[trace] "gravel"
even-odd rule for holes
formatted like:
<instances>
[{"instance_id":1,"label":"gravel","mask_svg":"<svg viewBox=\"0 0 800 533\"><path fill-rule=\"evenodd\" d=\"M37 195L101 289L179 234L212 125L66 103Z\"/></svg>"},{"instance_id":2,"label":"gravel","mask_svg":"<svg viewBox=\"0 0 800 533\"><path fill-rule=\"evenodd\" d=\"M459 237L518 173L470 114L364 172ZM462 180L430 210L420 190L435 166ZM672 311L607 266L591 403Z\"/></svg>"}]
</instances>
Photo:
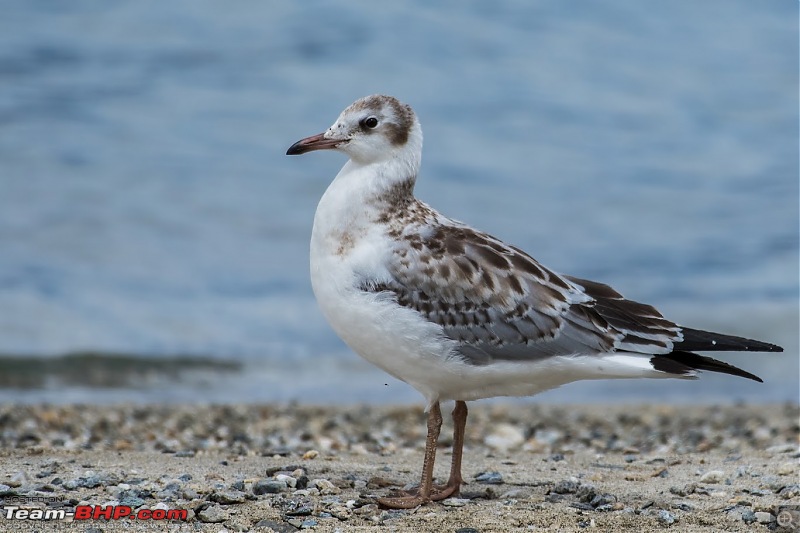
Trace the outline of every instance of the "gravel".
<instances>
[{"instance_id":1,"label":"gravel","mask_svg":"<svg viewBox=\"0 0 800 533\"><path fill-rule=\"evenodd\" d=\"M400 531L511 531L528 529L664 531L702 531L709 526L734 532L776 527L798 510L798 406L675 407L663 406L521 406L478 403L471 407L464 457L464 477L470 481L459 496L415 510L382 510L375 499L417 484L424 442L424 413L418 408L259 406L45 406L0 406L0 500L27 498L27 507L72 509L79 504L118 504L140 509L186 509L190 518L186 531L345 531L355 528ZM81 531L94 527L104 531L153 531L154 522L135 521L83 523ZM445 427L435 471L439 482L447 478L449 435Z\"/></svg>"}]
</instances>

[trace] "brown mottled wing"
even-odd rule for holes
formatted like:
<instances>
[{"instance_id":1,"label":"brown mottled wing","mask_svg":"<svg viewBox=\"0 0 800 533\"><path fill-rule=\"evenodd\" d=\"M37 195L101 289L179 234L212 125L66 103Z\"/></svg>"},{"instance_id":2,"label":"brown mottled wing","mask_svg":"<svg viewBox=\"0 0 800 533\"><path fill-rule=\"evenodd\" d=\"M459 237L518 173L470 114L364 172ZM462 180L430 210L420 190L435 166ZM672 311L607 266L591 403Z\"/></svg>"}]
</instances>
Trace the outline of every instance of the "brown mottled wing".
<instances>
[{"instance_id":1,"label":"brown mottled wing","mask_svg":"<svg viewBox=\"0 0 800 533\"><path fill-rule=\"evenodd\" d=\"M523 252L492 237L461 225L438 226L428 237L406 232L400 239L389 266L392 279L369 289L390 291L396 295L398 303L417 311L429 320L442 326L444 334L460 343L460 352L468 362L483 365L494 360L528 360L554 355L604 353L621 349L651 354L670 352L673 341L680 338L675 325L667 321L651 307L628 301L605 285L593 284L588 288L607 297L598 310L596 300L586 287L590 282L562 277L547 269Z\"/></svg>"}]
</instances>

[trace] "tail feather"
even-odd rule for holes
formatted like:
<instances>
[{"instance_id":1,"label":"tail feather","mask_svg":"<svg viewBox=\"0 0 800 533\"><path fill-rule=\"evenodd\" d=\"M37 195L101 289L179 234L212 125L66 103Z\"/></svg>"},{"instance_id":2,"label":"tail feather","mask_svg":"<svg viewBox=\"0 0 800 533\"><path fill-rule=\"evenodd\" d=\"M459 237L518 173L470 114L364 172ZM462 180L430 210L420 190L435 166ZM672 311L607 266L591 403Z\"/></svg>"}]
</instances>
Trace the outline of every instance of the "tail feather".
<instances>
[{"instance_id":1,"label":"tail feather","mask_svg":"<svg viewBox=\"0 0 800 533\"><path fill-rule=\"evenodd\" d=\"M783 348L776 345L760 341L745 338L689 328L681 328L683 339L681 342L675 343L674 348L679 352L702 351L743 351L766 352L783 352Z\"/></svg>"},{"instance_id":2,"label":"tail feather","mask_svg":"<svg viewBox=\"0 0 800 533\"><path fill-rule=\"evenodd\" d=\"M702 370L709 371L737 376L763 383L763 380L757 376L723 361L685 351L673 351L672 353L653 356L650 361L654 369L673 374L685 376L692 376L696 370Z\"/></svg>"}]
</instances>

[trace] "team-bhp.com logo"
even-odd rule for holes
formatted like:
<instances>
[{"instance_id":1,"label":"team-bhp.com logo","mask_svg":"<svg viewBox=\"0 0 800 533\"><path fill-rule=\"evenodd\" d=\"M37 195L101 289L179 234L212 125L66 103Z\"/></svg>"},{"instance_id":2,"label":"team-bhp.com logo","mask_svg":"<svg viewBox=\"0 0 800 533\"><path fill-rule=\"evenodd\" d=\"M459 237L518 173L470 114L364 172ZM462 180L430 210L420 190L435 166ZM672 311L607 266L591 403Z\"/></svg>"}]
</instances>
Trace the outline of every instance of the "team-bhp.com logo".
<instances>
[{"instance_id":1,"label":"team-bhp.com logo","mask_svg":"<svg viewBox=\"0 0 800 533\"><path fill-rule=\"evenodd\" d=\"M11 505L6 505L3 509L3 515L6 520L46 521L51 520L120 520L126 519L131 520L151 521L172 520L184 521L188 520L188 509L134 509L130 506L118 505L114 506L86 505L77 505L72 512L64 509L34 509Z\"/></svg>"}]
</instances>

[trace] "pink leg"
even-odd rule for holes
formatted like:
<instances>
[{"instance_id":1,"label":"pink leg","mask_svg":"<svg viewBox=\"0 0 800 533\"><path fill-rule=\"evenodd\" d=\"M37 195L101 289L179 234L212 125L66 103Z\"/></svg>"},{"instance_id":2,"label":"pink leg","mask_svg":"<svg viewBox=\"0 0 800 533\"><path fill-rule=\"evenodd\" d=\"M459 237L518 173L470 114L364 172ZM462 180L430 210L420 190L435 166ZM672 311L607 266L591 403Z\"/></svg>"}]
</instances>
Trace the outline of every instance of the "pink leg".
<instances>
[{"instance_id":1,"label":"pink leg","mask_svg":"<svg viewBox=\"0 0 800 533\"><path fill-rule=\"evenodd\" d=\"M427 428L428 430L421 479L419 488L416 493L404 496L380 498L377 500L379 504L387 508L406 509L410 509L431 501L431 495L436 449L442 423L442 417L440 408L440 404L436 401L431 407L428 417Z\"/></svg>"}]
</instances>

